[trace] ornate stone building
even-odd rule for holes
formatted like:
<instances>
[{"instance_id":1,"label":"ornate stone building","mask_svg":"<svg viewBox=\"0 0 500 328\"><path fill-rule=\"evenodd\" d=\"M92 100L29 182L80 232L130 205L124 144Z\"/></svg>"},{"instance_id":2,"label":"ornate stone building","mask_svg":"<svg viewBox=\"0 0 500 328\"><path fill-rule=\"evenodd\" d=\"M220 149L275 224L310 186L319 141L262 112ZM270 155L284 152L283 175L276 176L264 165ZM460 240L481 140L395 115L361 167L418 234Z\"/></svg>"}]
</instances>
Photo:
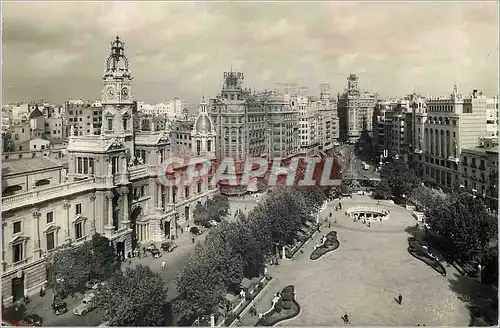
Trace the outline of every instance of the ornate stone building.
<instances>
[{"instance_id":1,"label":"ornate stone building","mask_svg":"<svg viewBox=\"0 0 500 328\"><path fill-rule=\"evenodd\" d=\"M119 254L124 255L139 242L158 242L175 237L179 228L190 223L195 205L199 202L204 202L217 191L209 184L208 176L184 186L163 186L158 178L162 175L182 175L185 167L181 166L167 172L161 172L158 165L169 156L177 156L178 149L171 149L170 141L171 129L167 123L164 130L133 131L133 106L132 79L122 40L117 37L111 47L111 53L107 59L102 92L102 123L100 135L76 135L74 126L70 130L68 149L68 170L64 169L61 163L47 157L4 161L2 173L3 188L2 193L2 299L5 305L37 291L47 278L46 269L47 257L61 245L70 243L77 245L89 240L94 233L102 234L110 239ZM202 122L211 122L206 120L206 105L203 101L199 121L192 133L194 145L201 144L201 150L213 155L210 151L214 147L213 130L209 131Z\"/></svg>"}]
</instances>

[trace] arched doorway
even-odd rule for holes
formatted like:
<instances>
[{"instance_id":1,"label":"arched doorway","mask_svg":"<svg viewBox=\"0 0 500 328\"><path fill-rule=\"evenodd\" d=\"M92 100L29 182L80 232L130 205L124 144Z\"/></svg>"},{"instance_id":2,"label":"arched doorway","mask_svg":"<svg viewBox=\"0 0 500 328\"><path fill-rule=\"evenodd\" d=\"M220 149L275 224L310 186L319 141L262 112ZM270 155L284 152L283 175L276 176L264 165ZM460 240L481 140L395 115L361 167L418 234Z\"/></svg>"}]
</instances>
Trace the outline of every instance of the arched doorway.
<instances>
[{"instance_id":1,"label":"arched doorway","mask_svg":"<svg viewBox=\"0 0 500 328\"><path fill-rule=\"evenodd\" d=\"M11 282L12 294L14 304L15 302L24 298L24 281L25 277L24 276L24 272L17 277L14 277Z\"/></svg>"},{"instance_id":2,"label":"arched doorway","mask_svg":"<svg viewBox=\"0 0 500 328\"><path fill-rule=\"evenodd\" d=\"M116 247L116 252L118 257L123 261L126 259L125 252L125 243L123 242L117 242Z\"/></svg>"},{"instance_id":3,"label":"arched doorway","mask_svg":"<svg viewBox=\"0 0 500 328\"><path fill-rule=\"evenodd\" d=\"M142 207L138 206L135 209L134 208L130 217L130 227L132 230L132 249L135 249L137 246L137 232L136 234L137 226L137 219L142 212Z\"/></svg>"}]
</instances>

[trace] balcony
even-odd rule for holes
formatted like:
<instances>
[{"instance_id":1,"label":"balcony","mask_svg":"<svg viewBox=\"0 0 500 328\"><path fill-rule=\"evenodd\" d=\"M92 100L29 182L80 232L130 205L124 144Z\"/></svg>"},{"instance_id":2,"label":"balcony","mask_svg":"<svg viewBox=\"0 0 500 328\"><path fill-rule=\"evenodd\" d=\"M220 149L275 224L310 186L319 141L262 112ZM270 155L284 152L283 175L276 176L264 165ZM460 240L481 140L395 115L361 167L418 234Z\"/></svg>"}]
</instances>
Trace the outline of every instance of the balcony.
<instances>
[{"instance_id":1,"label":"balcony","mask_svg":"<svg viewBox=\"0 0 500 328\"><path fill-rule=\"evenodd\" d=\"M68 196L93 189L95 186L95 182L93 178L89 178L84 180L68 183L34 191L27 192L7 197L2 198L2 204L3 206L2 211L8 211L16 208L35 205L35 204L55 198Z\"/></svg>"},{"instance_id":2,"label":"balcony","mask_svg":"<svg viewBox=\"0 0 500 328\"><path fill-rule=\"evenodd\" d=\"M140 164L142 165L137 165L128 167L129 177L130 180L134 180L139 179L148 175L147 165L145 164Z\"/></svg>"}]
</instances>

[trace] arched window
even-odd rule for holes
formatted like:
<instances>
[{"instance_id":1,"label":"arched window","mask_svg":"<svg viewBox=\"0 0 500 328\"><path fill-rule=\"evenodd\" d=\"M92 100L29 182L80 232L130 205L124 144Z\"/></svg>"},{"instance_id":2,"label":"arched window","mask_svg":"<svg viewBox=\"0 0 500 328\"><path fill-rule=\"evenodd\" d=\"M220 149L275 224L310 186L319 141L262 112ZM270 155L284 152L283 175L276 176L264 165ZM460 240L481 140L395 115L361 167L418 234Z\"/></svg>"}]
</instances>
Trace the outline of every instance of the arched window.
<instances>
[{"instance_id":1,"label":"arched window","mask_svg":"<svg viewBox=\"0 0 500 328\"><path fill-rule=\"evenodd\" d=\"M13 186L6 187L3 191L2 196L3 197L11 196L22 190L22 186L18 185L15 185Z\"/></svg>"},{"instance_id":2,"label":"arched window","mask_svg":"<svg viewBox=\"0 0 500 328\"><path fill-rule=\"evenodd\" d=\"M39 180L35 182L35 186L38 187L50 184L50 181L47 179L41 179L43 180Z\"/></svg>"},{"instance_id":3,"label":"arched window","mask_svg":"<svg viewBox=\"0 0 500 328\"><path fill-rule=\"evenodd\" d=\"M213 151L211 150L212 146L212 142L213 141L209 140L207 142L207 151L209 152Z\"/></svg>"}]
</instances>

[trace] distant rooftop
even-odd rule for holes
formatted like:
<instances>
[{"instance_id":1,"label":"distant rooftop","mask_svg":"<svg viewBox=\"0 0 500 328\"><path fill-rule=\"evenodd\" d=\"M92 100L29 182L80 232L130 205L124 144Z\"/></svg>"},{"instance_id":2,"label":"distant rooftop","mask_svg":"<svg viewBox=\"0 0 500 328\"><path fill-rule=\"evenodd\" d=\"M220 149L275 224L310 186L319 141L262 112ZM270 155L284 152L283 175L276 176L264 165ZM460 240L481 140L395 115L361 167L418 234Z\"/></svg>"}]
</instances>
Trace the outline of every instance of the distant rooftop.
<instances>
[{"instance_id":1,"label":"distant rooftop","mask_svg":"<svg viewBox=\"0 0 500 328\"><path fill-rule=\"evenodd\" d=\"M62 165L58 162L53 159L46 157L37 157L39 158L23 159L7 160L2 162L2 176L5 177L11 175L13 175L48 169L61 169Z\"/></svg>"}]
</instances>

